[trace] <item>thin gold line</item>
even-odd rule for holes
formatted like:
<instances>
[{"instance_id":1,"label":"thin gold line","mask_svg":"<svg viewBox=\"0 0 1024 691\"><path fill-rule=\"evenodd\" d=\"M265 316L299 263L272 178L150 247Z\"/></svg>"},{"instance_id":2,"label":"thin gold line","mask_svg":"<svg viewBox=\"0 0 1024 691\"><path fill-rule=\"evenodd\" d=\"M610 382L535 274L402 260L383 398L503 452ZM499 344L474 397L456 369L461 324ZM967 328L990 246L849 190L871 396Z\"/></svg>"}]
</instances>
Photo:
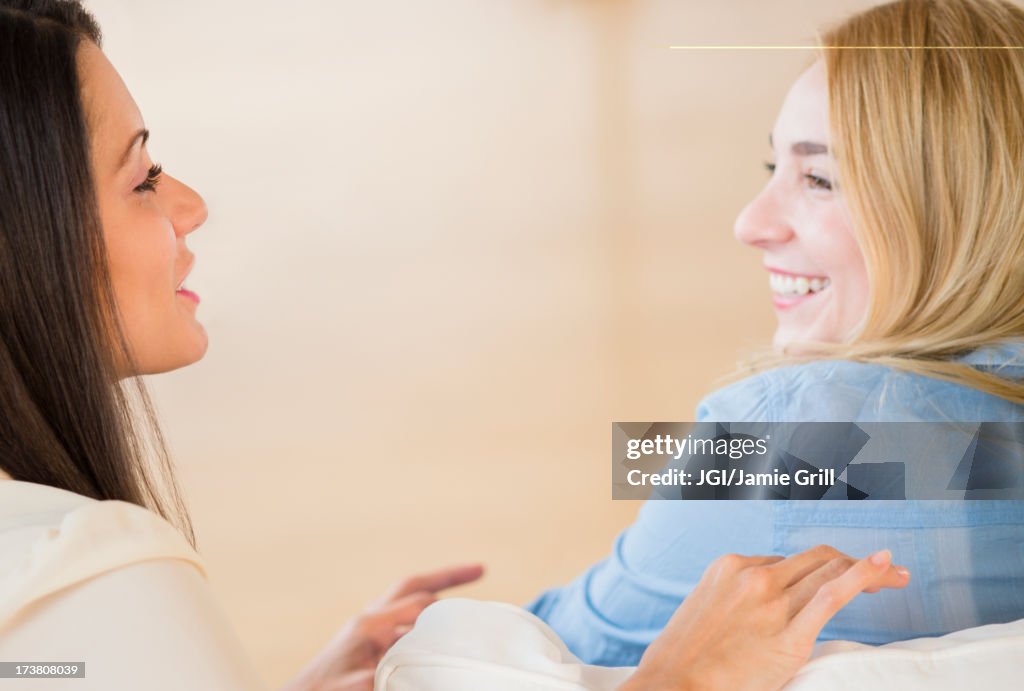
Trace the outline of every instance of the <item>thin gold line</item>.
<instances>
[{"instance_id":1,"label":"thin gold line","mask_svg":"<svg viewBox=\"0 0 1024 691\"><path fill-rule=\"evenodd\" d=\"M820 50L824 49L831 50L855 50L860 49L883 50L923 49L972 50L1022 50L1024 46L842 46L784 45L772 46L714 45L670 45L668 49L679 50Z\"/></svg>"}]
</instances>

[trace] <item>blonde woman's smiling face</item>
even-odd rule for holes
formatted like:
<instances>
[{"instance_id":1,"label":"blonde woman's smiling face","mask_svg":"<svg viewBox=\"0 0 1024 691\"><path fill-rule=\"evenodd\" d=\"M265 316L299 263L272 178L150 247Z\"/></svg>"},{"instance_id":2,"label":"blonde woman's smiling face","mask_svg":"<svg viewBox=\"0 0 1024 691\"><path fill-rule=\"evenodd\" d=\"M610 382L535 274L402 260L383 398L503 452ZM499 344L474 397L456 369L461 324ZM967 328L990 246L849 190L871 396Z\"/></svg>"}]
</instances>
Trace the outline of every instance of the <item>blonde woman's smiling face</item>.
<instances>
[{"instance_id":1,"label":"blonde woman's smiling face","mask_svg":"<svg viewBox=\"0 0 1024 691\"><path fill-rule=\"evenodd\" d=\"M742 210L734 225L736 239L761 250L778 322L773 341L776 350L801 341L841 342L848 339L866 313L868 302L868 274L836 177L837 165L829 149L828 100L824 66L820 59L798 78L787 95L770 136L774 158L768 164L771 175L763 190Z\"/></svg>"}]
</instances>

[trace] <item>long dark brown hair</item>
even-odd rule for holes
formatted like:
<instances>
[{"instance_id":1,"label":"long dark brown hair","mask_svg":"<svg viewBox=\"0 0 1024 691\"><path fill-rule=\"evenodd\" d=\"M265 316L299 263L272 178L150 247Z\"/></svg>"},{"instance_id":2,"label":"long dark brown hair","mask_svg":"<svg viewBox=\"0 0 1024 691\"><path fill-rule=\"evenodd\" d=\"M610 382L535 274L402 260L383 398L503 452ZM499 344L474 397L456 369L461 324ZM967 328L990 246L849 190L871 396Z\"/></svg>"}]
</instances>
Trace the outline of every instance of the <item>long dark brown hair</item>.
<instances>
[{"instance_id":1,"label":"long dark brown hair","mask_svg":"<svg viewBox=\"0 0 1024 691\"><path fill-rule=\"evenodd\" d=\"M151 402L140 376L119 379L118 362L133 364L118 317L92 177L88 125L82 102L76 54L83 39L101 45L101 34L95 19L75 0L0 0L0 466L15 480L48 485L101 500L122 500L152 509L177 526L194 547L195 537Z\"/></svg>"}]
</instances>

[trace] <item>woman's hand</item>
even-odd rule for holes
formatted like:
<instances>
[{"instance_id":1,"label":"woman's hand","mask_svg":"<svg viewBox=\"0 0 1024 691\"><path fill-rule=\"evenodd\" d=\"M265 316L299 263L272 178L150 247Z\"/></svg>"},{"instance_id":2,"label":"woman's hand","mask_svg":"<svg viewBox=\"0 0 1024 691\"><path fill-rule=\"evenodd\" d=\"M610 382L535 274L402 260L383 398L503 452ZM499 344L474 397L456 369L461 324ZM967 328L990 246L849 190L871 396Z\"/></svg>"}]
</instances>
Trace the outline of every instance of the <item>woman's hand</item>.
<instances>
[{"instance_id":1,"label":"woman's hand","mask_svg":"<svg viewBox=\"0 0 1024 691\"><path fill-rule=\"evenodd\" d=\"M417 575L401 581L359 615L345 624L301 673L284 687L283 691L372 691L375 668L384 653L403 635L410 630L423 609L437 600L437 592L480 579L484 569L480 564L447 568L431 573Z\"/></svg>"},{"instance_id":2,"label":"woman's hand","mask_svg":"<svg viewBox=\"0 0 1024 691\"><path fill-rule=\"evenodd\" d=\"M712 563L660 635L646 651L636 673L620 691L705 689L737 691L775 691L787 683L811 655L818 635L827 621L860 592L876 592L881 588L903 588L909 581L909 571L891 565L891 553L885 549L859 562L824 544L790 557L725 555Z\"/></svg>"}]
</instances>

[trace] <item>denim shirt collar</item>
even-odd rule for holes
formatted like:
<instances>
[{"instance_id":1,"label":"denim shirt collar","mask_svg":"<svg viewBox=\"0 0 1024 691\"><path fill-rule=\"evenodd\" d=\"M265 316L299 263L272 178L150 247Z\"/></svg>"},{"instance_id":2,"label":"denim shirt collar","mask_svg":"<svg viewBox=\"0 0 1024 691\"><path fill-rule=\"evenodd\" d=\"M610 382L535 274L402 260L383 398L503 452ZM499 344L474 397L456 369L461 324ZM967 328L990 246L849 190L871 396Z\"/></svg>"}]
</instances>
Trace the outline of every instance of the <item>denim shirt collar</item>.
<instances>
[{"instance_id":1,"label":"denim shirt collar","mask_svg":"<svg viewBox=\"0 0 1024 691\"><path fill-rule=\"evenodd\" d=\"M974 366L1001 368L1005 367L1020 368L1024 367L1024 338L1010 339L989 345L984 346L954 360Z\"/></svg>"}]
</instances>

